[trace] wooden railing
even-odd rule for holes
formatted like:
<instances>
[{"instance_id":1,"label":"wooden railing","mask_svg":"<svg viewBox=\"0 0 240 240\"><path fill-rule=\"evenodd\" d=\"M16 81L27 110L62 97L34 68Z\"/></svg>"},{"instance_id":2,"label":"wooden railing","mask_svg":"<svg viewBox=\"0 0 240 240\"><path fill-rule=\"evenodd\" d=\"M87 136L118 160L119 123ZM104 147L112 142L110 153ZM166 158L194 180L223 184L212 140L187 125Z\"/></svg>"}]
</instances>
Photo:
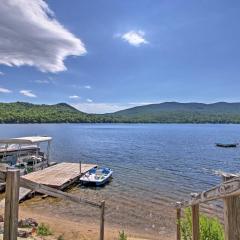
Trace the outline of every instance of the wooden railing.
<instances>
[{"instance_id":1,"label":"wooden railing","mask_svg":"<svg viewBox=\"0 0 240 240\"><path fill-rule=\"evenodd\" d=\"M200 240L199 221L199 206L200 204L215 200L222 199L224 203L224 224L225 240L240 240L240 181L240 177L234 177L231 175L223 175L223 183L212 188L206 191L199 193L191 194L191 199L187 201L179 202L176 203L177 232L176 237L177 240L181 240L181 212L182 208L190 207L192 211L192 240Z\"/></svg>"},{"instance_id":2,"label":"wooden railing","mask_svg":"<svg viewBox=\"0 0 240 240\"><path fill-rule=\"evenodd\" d=\"M20 177L20 171L16 169L9 169L5 172L1 171L0 174L0 181L6 181L5 207L4 228L4 240L17 240L18 226L19 188L22 187L44 194L55 197L81 204L87 204L93 207L100 209L100 228L99 239L104 240L104 222L105 200L98 203L87 200L75 195L58 190L41 184L38 184L29 180Z\"/></svg>"}]
</instances>

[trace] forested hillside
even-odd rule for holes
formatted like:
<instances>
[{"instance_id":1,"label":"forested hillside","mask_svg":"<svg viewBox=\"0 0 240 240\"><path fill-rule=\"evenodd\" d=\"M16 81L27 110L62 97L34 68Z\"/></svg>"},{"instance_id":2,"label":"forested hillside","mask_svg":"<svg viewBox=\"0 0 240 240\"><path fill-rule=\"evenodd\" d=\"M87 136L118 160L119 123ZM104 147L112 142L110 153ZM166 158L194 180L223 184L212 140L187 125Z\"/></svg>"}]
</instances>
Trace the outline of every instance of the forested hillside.
<instances>
[{"instance_id":1,"label":"forested hillside","mask_svg":"<svg viewBox=\"0 0 240 240\"><path fill-rule=\"evenodd\" d=\"M183 103L171 102L141 106L128 109L114 113L108 114L88 114L80 111L65 103L61 103L53 105L39 105L22 102L17 102L15 103L0 103L0 123L98 123L96 122L102 123L106 122L113 123L186 123L240 123L240 103L216 103L212 104L192 103Z\"/></svg>"},{"instance_id":2,"label":"forested hillside","mask_svg":"<svg viewBox=\"0 0 240 240\"><path fill-rule=\"evenodd\" d=\"M60 103L55 105L36 105L28 103L20 102L14 103L0 103L0 122L5 123L50 123L73 122L84 122L88 120L88 114L83 113L77 110L69 105L64 103Z\"/></svg>"},{"instance_id":3,"label":"forested hillside","mask_svg":"<svg viewBox=\"0 0 240 240\"><path fill-rule=\"evenodd\" d=\"M173 123L240 123L240 103L228 103L222 102L210 104L196 103L187 103L169 102L165 102L167 103L153 104L136 107L120 111L110 115L114 118L124 122L134 122Z\"/></svg>"}]
</instances>

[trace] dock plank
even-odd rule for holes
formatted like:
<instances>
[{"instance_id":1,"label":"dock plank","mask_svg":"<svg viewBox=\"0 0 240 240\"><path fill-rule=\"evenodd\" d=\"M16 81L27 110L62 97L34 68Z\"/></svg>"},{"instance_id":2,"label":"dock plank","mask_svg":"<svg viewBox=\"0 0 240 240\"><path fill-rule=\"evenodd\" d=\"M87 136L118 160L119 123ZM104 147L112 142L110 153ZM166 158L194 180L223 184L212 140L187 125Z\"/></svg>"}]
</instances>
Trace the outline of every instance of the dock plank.
<instances>
[{"instance_id":1,"label":"dock plank","mask_svg":"<svg viewBox=\"0 0 240 240\"><path fill-rule=\"evenodd\" d=\"M20 187L19 190L19 202L25 198L28 194L32 192L32 190L22 187ZM1 200L0 203L0 209L5 207L5 198Z\"/></svg>"},{"instance_id":2,"label":"dock plank","mask_svg":"<svg viewBox=\"0 0 240 240\"><path fill-rule=\"evenodd\" d=\"M76 181L80 176L88 171L93 168L97 166L98 165L90 164L81 164L81 174L80 171L79 163L69 163L63 162L35 172L33 172L23 176L21 177L30 180L37 183L61 189L74 181Z\"/></svg>"}]
</instances>

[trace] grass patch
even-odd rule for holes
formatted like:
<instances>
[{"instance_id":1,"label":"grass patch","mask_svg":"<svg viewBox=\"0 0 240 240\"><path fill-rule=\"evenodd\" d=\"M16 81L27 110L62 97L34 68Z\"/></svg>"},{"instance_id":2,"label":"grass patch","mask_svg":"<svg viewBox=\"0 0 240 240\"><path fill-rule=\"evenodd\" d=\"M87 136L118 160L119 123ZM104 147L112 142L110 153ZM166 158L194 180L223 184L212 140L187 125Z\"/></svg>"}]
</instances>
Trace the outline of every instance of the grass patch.
<instances>
[{"instance_id":1,"label":"grass patch","mask_svg":"<svg viewBox=\"0 0 240 240\"><path fill-rule=\"evenodd\" d=\"M119 236L118 240L127 240L127 236L124 231L124 230L120 232L119 231Z\"/></svg>"},{"instance_id":2,"label":"grass patch","mask_svg":"<svg viewBox=\"0 0 240 240\"><path fill-rule=\"evenodd\" d=\"M57 239L58 240L64 240L64 236L63 235L59 235Z\"/></svg>"},{"instance_id":3,"label":"grass patch","mask_svg":"<svg viewBox=\"0 0 240 240\"><path fill-rule=\"evenodd\" d=\"M203 214L200 214L200 220L199 218L200 228L200 240L224 240L224 232L223 227L217 218L212 218L207 216ZM184 240L192 240L192 214L190 208L187 208L184 213L184 217L181 221L181 239Z\"/></svg>"},{"instance_id":4,"label":"grass patch","mask_svg":"<svg viewBox=\"0 0 240 240\"><path fill-rule=\"evenodd\" d=\"M37 235L42 236L47 236L52 235L52 231L50 230L49 226L43 223L40 223L37 228Z\"/></svg>"}]
</instances>

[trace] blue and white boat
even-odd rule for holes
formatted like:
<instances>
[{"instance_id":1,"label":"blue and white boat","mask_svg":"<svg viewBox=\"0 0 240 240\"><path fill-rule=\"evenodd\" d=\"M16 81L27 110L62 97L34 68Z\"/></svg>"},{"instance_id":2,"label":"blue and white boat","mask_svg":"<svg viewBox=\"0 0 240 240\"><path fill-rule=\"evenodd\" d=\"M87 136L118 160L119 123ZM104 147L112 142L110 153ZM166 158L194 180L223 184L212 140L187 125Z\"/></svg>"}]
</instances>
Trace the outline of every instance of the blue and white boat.
<instances>
[{"instance_id":1,"label":"blue and white boat","mask_svg":"<svg viewBox=\"0 0 240 240\"><path fill-rule=\"evenodd\" d=\"M113 172L112 169L108 168L94 168L92 169L86 173L81 177L80 178L80 182L83 184L90 184L98 186L101 186L105 184L109 181L112 176Z\"/></svg>"}]
</instances>

